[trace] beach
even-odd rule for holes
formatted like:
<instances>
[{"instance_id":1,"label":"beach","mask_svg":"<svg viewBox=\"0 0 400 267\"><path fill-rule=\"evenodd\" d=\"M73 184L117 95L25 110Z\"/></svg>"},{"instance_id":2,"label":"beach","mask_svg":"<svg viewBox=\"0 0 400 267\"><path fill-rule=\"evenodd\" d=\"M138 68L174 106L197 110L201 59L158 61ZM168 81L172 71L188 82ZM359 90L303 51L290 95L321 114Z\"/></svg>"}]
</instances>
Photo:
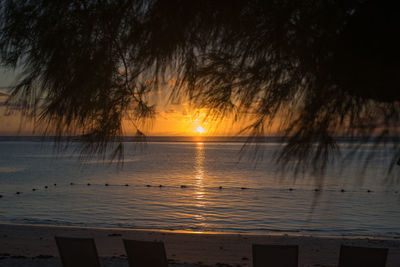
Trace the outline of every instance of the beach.
<instances>
[{"instance_id":1,"label":"beach","mask_svg":"<svg viewBox=\"0 0 400 267\"><path fill-rule=\"evenodd\" d=\"M385 170L385 165L379 161L372 162L370 167L376 169L364 176L362 182L356 171L362 165L362 161L354 161L346 171L338 172L339 168L328 168L324 184L319 186L312 175L295 180L289 178L283 173L273 171L273 164L266 158L255 167L244 159L238 163L233 156L240 152L242 144L222 142L218 143L170 142L148 143L145 153L133 153L133 144L125 144L130 151L125 158L123 169L116 169L101 161L92 160L80 166L78 153L57 157L53 152L51 143L2 141L0 145L0 248L0 266L43 267L61 266L54 236L94 238L103 266L115 267L128 266L122 239L157 241L164 242L168 259L171 267L229 266L252 266L252 244L299 245L299 266L338 266L340 245L389 248L387 267L400 267L400 212L398 208L400 197L398 184L383 183L377 175ZM273 155L281 144L267 143L261 146L266 155ZM383 147L376 147L376 155L386 155ZM366 144L361 149L372 149Z\"/></svg>"},{"instance_id":2,"label":"beach","mask_svg":"<svg viewBox=\"0 0 400 267\"><path fill-rule=\"evenodd\" d=\"M101 228L11 224L0 224L0 266L61 266L54 236L94 238L99 255L102 259L103 266L128 266L124 249L122 239L129 239L153 241L160 241L164 242L168 258L171 266L252 266L251 245L257 244L299 245L299 266L337 266L340 246L342 244L357 246L380 247L389 248L387 267L400 266L400 239L361 237L332 237L278 234L258 235L248 234L214 233L145 230L133 229Z\"/></svg>"},{"instance_id":3,"label":"beach","mask_svg":"<svg viewBox=\"0 0 400 267\"><path fill-rule=\"evenodd\" d=\"M89 267L94 256L97 265L105 267L126 267L134 261L140 267L159 265L174 267L202 267L299 266L303 267L370 266L400 267L400 96L399 39L395 33L400 27L400 18L395 5L369 0L347 1L321 1L311 4L300 1L137 1L0 1L0 267L60 267L64 265ZM153 252L166 247L160 260ZM162 242L153 245L139 241Z\"/></svg>"}]
</instances>

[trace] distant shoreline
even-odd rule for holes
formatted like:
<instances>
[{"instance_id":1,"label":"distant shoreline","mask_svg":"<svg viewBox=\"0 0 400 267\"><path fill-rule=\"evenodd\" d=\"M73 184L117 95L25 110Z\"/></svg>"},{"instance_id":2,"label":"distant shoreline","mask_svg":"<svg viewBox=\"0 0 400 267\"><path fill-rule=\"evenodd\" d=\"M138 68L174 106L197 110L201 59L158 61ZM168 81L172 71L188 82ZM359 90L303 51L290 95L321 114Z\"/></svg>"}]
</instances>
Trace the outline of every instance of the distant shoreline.
<instances>
[{"instance_id":1,"label":"distant shoreline","mask_svg":"<svg viewBox=\"0 0 400 267\"><path fill-rule=\"evenodd\" d=\"M120 142L135 142L164 143L168 142L191 143L195 142L216 143L245 143L249 140L248 137L222 136L147 136L143 138L139 138L134 136L127 136L121 138ZM12 141L33 142L52 142L56 141L75 142L80 142L85 140L83 138L78 136L62 137L59 139L53 136L48 136L44 137L40 136L0 136L0 142L5 141L14 142ZM282 141L282 137L267 137L267 139L260 137L254 140L260 142L272 142L277 143Z\"/></svg>"},{"instance_id":2,"label":"distant shoreline","mask_svg":"<svg viewBox=\"0 0 400 267\"><path fill-rule=\"evenodd\" d=\"M117 141L122 142L127 142L162 143L170 142L185 143L199 143L197 142L209 143L277 143L281 144L287 142L287 137L279 136L262 136L258 137L244 136L148 136L144 137L128 136L124 136ZM80 136L65 136L61 137L51 136L0 136L0 142L58 142L56 141L76 143L84 141L84 138ZM362 138L336 137L335 141L339 143L373 143L378 140L374 138ZM385 138L389 143L393 143L390 137Z\"/></svg>"}]
</instances>

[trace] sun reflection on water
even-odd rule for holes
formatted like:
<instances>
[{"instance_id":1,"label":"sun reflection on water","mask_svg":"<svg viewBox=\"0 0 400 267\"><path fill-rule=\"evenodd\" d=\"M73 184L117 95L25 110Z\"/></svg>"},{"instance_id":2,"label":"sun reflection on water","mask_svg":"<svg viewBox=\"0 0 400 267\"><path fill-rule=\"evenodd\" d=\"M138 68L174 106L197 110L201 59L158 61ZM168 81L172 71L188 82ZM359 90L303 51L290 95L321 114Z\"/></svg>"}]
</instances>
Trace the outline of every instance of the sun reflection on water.
<instances>
[{"instance_id":1,"label":"sun reflection on water","mask_svg":"<svg viewBox=\"0 0 400 267\"><path fill-rule=\"evenodd\" d=\"M205 201L204 196L205 198L204 181L204 162L205 158L204 143L200 142L196 143L196 148L195 171L195 195L194 197L196 202L195 206L200 209L205 208ZM203 222L205 221L205 216L204 218L203 214L200 213L195 216L196 220L198 220L199 224L199 226L203 227L205 226Z\"/></svg>"}]
</instances>

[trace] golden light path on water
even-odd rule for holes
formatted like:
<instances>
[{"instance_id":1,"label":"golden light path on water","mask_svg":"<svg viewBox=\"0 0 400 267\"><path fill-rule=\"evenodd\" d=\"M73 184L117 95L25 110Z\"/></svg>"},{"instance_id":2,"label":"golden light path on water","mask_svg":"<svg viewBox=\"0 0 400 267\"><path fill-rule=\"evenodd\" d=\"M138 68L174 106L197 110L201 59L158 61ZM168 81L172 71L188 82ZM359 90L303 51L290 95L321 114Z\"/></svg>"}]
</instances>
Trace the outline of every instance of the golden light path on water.
<instances>
[{"instance_id":1,"label":"golden light path on water","mask_svg":"<svg viewBox=\"0 0 400 267\"><path fill-rule=\"evenodd\" d=\"M196 189L194 195L195 193L195 199L196 203L195 206L199 208L205 208L205 203L204 196L205 198L204 183L204 164L205 156L204 143L200 142L196 142L196 148L195 171L195 179ZM203 214L197 214L195 216L198 221L198 225L201 227L206 227L205 220L205 218Z\"/></svg>"},{"instance_id":2,"label":"golden light path on water","mask_svg":"<svg viewBox=\"0 0 400 267\"><path fill-rule=\"evenodd\" d=\"M319 235L346 235L399 237L400 214L399 207L400 187L395 184L383 184L379 174L386 172L385 163L391 154L382 147L374 147L375 154L380 156L379 160L371 161L368 174L361 185L356 182L356 172L364 161L353 161L345 171L339 163L328 170L324 186L318 193L312 176L293 182L283 173L276 172L276 163L268 160L282 145L268 142L260 147L265 154L263 161L254 166L250 158L236 161L243 144L229 141L207 142L205 136L198 135L189 141L150 142L144 151L138 151L136 144L126 142L127 152L123 168L117 170L101 160L90 161L82 168L79 162L80 153L55 157L52 143L1 141L0 146L0 208L0 222L128 228L143 229L163 229L193 231L197 232L296 233ZM367 144L360 147L365 151L373 149ZM319 200L313 205L316 195ZM341 145L344 150L346 144Z\"/></svg>"}]
</instances>

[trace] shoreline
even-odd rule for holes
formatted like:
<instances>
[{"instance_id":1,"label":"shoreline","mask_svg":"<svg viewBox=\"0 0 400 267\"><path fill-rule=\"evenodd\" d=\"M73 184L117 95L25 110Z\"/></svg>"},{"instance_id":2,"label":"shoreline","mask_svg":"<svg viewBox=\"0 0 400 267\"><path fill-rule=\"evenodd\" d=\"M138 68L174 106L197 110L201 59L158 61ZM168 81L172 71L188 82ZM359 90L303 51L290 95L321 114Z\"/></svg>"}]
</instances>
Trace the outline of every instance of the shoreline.
<instances>
[{"instance_id":1,"label":"shoreline","mask_svg":"<svg viewBox=\"0 0 400 267\"><path fill-rule=\"evenodd\" d=\"M68 225L62 225L35 223L22 223L0 222L0 226L9 226L9 225L26 227L33 226L54 228L69 229L67 228L76 229L94 229L98 230L121 231L125 231L154 232L176 234L210 235L235 235L246 236L250 237L253 236L266 237L271 236L282 237L280 236L303 237L307 238L310 237L316 238L335 239L365 239L395 241L400 241L400 236L398 237L358 235L346 235L342 234L335 235L311 234L291 232L286 232L282 231L262 233L252 232L231 232L209 231L198 231L184 230L168 229L146 228L113 227L102 226Z\"/></svg>"},{"instance_id":2,"label":"shoreline","mask_svg":"<svg viewBox=\"0 0 400 267\"><path fill-rule=\"evenodd\" d=\"M337 266L340 246L342 244L357 246L382 247L389 248L387 267L400 266L400 240L375 237L331 236L327 237L306 235L278 234L267 234L263 235L243 233L190 232L188 231L141 229L108 228L73 226L14 224L0 223L0 266L7 266L2 264L25 266L38 266L44 265L45 257L51 257L53 262L59 262L57 248L53 236L84 237L94 238L100 258L113 258L116 265L111 264L110 266L125 266L126 260L122 239L132 239L152 241L156 240L164 242L168 258L174 266L222 266L252 266L251 244L258 244L299 245L299 266ZM38 265L32 264L28 261L39 261Z\"/></svg>"}]
</instances>

